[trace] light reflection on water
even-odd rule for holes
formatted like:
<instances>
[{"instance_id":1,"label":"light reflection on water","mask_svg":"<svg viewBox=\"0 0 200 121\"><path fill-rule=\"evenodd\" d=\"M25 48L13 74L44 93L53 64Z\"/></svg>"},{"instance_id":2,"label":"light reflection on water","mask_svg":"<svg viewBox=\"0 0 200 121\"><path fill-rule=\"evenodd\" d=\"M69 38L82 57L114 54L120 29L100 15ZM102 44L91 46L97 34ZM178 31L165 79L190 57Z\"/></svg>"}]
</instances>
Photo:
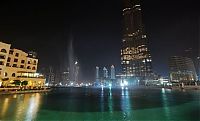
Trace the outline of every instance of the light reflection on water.
<instances>
[{"instance_id":1,"label":"light reflection on water","mask_svg":"<svg viewBox=\"0 0 200 121\"><path fill-rule=\"evenodd\" d=\"M34 120L36 118L38 110L39 110L40 103L41 99L40 100L41 95L38 93L34 94L25 94L13 95L9 95L1 101L3 102L2 106L2 110L0 110L1 117L4 117L8 118L8 119L13 116L15 116L14 120ZM14 113L16 114L13 114ZM1 121L1 118L0 119Z\"/></svg>"},{"instance_id":2,"label":"light reflection on water","mask_svg":"<svg viewBox=\"0 0 200 121\"><path fill-rule=\"evenodd\" d=\"M5 113L5 111L6 113L9 105L9 98L5 98L3 102L3 104L1 112L1 117L4 117Z\"/></svg>"},{"instance_id":3,"label":"light reflection on water","mask_svg":"<svg viewBox=\"0 0 200 121\"><path fill-rule=\"evenodd\" d=\"M129 120L134 118L139 119L145 119L144 115L148 119L152 119L175 120L173 116L180 116L177 118L190 120L191 119L198 119L198 117L193 116L195 112L197 115L200 106L196 103L199 98L199 91L193 92L188 91L184 92L178 91L172 91L167 89L149 90L130 89L126 88L118 89L114 89L110 88L106 89L100 89L99 90L95 89L64 89L61 93L57 92L48 94L38 93L27 94L7 95L0 95L0 120L36 120L40 119L45 120L54 120L51 118L61 114L67 117L58 116L58 118L64 119L69 117L69 116L75 119L79 118L85 120L89 120L92 116L94 120L105 119L105 117L109 120L113 118L116 120Z\"/></svg>"},{"instance_id":4,"label":"light reflection on water","mask_svg":"<svg viewBox=\"0 0 200 121\"><path fill-rule=\"evenodd\" d=\"M28 106L27 110L28 108L26 116L26 120L31 120L29 119L34 120L36 117L36 115L38 111L40 104L40 102L41 98L40 100L41 95L38 93L37 92L34 96L33 95L29 101L29 108Z\"/></svg>"},{"instance_id":5,"label":"light reflection on water","mask_svg":"<svg viewBox=\"0 0 200 121\"><path fill-rule=\"evenodd\" d=\"M167 90L163 88L162 89L162 100L165 114L166 119L169 120L170 116L170 109L169 108L167 94L166 95L167 92L165 91L168 91L168 93L172 91L171 90Z\"/></svg>"},{"instance_id":6,"label":"light reflection on water","mask_svg":"<svg viewBox=\"0 0 200 121\"><path fill-rule=\"evenodd\" d=\"M123 118L126 119L130 117L131 107L129 99L129 92L127 88L122 88L121 95L121 107L123 114Z\"/></svg>"},{"instance_id":7,"label":"light reflection on water","mask_svg":"<svg viewBox=\"0 0 200 121\"><path fill-rule=\"evenodd\" d=\"M113 110L113 106L112 93L112 89L110 87L109 92L109 96L108 101L109 105L108 103L109 108L109 112L111 112L112 114Z\"/></svg>"}]
</instances>

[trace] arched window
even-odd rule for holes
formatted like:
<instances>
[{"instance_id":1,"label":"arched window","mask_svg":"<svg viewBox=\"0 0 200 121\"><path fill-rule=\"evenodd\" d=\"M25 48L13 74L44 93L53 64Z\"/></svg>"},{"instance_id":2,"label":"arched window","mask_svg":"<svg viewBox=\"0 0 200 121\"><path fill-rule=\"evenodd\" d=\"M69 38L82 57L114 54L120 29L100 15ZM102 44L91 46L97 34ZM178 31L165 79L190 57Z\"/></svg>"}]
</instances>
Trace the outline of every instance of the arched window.
<instances>
[{"instance_id":1,"label":"arched window","mask_svg":"<svg viewBox=\"0 0 200 121\"><path fill-rule=\"evenodd\" d=\"M31 69L29 65L27 68L27 69Z\"/></svg>"},{"instance_id":2,"label":"arched window","mask_svg":"<svg viewBox=\"0 0 200 121\"><path fill-rule=\"evenodd\" d=\"M0 55L0 59L5 59L5 55Z\"/></svg>"},{"instance_id":3,"label":"arched window","mask_svg":"<svg viewBox=\"0 0 200 121\"><path fill-rule=\"evenodd\" d=\"M12 77L15 77L15 73L12 73Z\"/></svg>"},{"instance_id":4,"label":"arched window","mask_svg":"<svg viewBox=\"0 0 200 121\"><path fill-rule=\"evenodd\" d=\"M32 67L32 70L36 70L36 68L34 67Z\"/></svg>"},{"instance_id":5,"label":"arched window","mask_svg":"<svg viewBox=\"0 0 200 121\"><path fill-rule=\"evenodd\" d=\"M34 60L34 65L36 65L36 60Z\"/></svg>"},{"instance_id":6,"label":"arched window","mask_svg":"<svg viewBox=\"0 0 200 121\"><path fill-rule=\"evenodd\" d=\"M6 53L7 53L6 49L1 49L1 52Z\"/></svg>"},{"instance_id":7,"label":"arched window","mask_svg":"<svg viewBox=\"0 0 200 121\"><path fill-rule=\"evenodd\" d=\"M0 61L0 65L4 65L4 62L2 61Z\"/></svg>"}]
</instances>

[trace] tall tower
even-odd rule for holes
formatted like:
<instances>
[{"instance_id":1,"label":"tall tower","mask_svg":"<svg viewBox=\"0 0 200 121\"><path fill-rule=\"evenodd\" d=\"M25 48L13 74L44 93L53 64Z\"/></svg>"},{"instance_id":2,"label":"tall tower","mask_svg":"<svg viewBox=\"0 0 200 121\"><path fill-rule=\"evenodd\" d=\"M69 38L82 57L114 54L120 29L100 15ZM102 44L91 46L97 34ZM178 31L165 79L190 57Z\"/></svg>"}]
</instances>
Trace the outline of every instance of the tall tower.
<instances>
[{"instance_id":1,"label":"tall tower","mask_svg":"<svg viewBox=\"0 0 200 121\"><path fill-rule=\"evenodd\" d=\"M140 0L123 0L124 5L123 6L123 37L122 42L121 57L121 61L122 69L124 76L128 78L135 77L139 79L144 80L149 78L152 72L152 68L151 63L152 59L151 58L150 52L147 45L147 37L145 33L143 24L142 23L142 18Z\"/></svg>"},{"instance_id":2,"label":"tall tower","mask_svg":"<svg viewBox=\"0 0 200 121\"><path fill-rule=\"evenodd\" d=\"M100 77L99 72L99 68L100 67L96 66L96 75L95 79L96 78L95 84L97 87L100 83Z\"/></svg>"},{"instance_id":3,"label":"tall tower","mask_svg":"<svg viewBox=\"0 0 200 121\"><path fill-rule=\"evenodd\" d=\"M100 79L99 78L99 68L100 67L96 66L96 80Z\"/></svg>"},{"instance_id":4,"label":"tall tower","mask_svg":"<svg viewBox=\"0 0 200 121\"><path fill-rule=\"evenodd\" d=\"M104 67L103 70L103 78L106 79L108 78L108 71L106 67Z\"/></svg>"},{"instance_id":5,"label":"tall tower","mask_svg":"<svg viewBox=\"0 0 200 121\"><path fill-rule=\"evenodd\" d=\"M111 67L111 74L110 72L111 76L111 80L114 80L115 78L115 68L113 64Z\"/></svg>"}]
</instances>

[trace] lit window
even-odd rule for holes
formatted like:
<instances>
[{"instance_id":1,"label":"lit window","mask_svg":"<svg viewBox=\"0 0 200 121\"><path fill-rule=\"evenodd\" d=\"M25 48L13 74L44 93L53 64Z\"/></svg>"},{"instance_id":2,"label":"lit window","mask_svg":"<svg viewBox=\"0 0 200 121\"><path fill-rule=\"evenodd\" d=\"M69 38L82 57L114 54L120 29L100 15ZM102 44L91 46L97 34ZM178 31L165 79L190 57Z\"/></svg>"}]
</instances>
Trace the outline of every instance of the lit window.
<instances>
[{"instance_id":1,"label":"lit window","mask_svg":"<svg viewBox=\"0 0 200 121\"><path fill-rule=\"evenodd\" d=\"M6 49L1 49L1 52L6 53L7 53Z\"/></svg>"},{"instance_id":2,"label":"lit window","mask_svg":"<svg viewBox=\"0 0 200 121\"><path fill-rule=\"evenodd\" d=\"M142 38L146 38L146 35L142 35Z\"/></svg>"}]
</instances>

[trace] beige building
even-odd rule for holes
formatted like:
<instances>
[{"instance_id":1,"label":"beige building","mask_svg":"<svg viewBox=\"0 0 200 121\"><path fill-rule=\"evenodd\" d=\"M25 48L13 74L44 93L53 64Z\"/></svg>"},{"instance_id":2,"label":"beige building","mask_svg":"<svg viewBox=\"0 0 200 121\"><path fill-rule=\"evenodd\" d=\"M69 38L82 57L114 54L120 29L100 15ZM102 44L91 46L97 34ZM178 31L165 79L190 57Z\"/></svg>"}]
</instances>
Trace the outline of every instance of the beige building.
<instances>
[{"instance_id":1,"label":"beige building","mask_svg":"<svg viewBox=\"0 0 200 121\"><path fill-rule=\"evenodd\" d=\"M43 75L36 73L37 69L38 59L36 58L36 54L33 52L27 53L21 50L17 49L11 49L11 44L7 44L2 42L0 42L0 87L1 85L6 86L14 86L16 85L12 83L16 80L20 80L21 82L26 81L28 81L28 85L26 85L31 87L40 86L44 86L45 79L44 79Z\"/></svg>"}]
</instances>

